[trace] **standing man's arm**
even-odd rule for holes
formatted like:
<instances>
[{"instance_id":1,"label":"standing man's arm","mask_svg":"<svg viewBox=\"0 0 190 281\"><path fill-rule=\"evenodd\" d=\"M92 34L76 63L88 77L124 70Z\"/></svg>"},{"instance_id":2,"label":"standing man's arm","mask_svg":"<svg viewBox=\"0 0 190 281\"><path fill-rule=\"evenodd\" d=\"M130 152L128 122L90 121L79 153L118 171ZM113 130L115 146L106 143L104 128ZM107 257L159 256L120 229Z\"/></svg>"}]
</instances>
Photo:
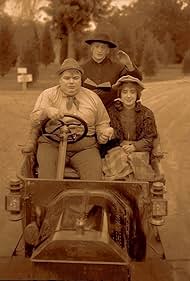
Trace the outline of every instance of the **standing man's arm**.
<instances>
[{"instance_id":1,"label":"standing man's arm","mask_svg":"<svg viewBox=\"0 0 190 281\"><path fill-rule=\"evenodd\" d=\"M128 54L121 50L119 50L117 54L117 56L120 62L125 65L125 66L120 74L120 77L126 75L130 75L139 79L140 80L142 80L142 74L134 63L133 64L129 56L128 55Z\"/></svg>"},{"instance_id":2,"label":"standing man's arm","mask_svg":"<svg viewBox=\"0 0 190 281\"><path fill-rule=\"evenodd\" d=\"M122 76L129 75L130 75L139 79L140 80L142 80L143 79L142 74L139 70L134 64L133 66L133 70L129 70L126 65L122 71L121 70L120 77Z\"/></svg>"}]
</instances>

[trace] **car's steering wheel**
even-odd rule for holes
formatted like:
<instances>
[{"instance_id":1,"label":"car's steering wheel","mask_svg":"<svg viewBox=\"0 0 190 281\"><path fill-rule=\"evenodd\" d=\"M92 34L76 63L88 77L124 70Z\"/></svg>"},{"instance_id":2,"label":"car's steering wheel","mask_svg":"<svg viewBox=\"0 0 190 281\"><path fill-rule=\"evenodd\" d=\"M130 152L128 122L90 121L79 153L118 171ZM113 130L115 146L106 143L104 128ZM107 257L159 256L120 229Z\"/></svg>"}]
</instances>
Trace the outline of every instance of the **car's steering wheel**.
<instances>
[{"instance_id":1,"label":"car's steering wheel","mask_svg":"<svg viewBox=\"0 0 190 281\"><path fill-rule=\"evenodd\" d=\"M80 140L86 136L88 131L88 128L86 122L81 118L77 116L69 114L65 114L63 118L62 119L54 120L49 119L44 121L44 122L41 129L42 130L42 134L49 139L55 142L60 142L62 132L61 131L61 127L62 129L64 125L68 129L67 136L67 143L74 143Z\"/></svg>"}]
</instances>

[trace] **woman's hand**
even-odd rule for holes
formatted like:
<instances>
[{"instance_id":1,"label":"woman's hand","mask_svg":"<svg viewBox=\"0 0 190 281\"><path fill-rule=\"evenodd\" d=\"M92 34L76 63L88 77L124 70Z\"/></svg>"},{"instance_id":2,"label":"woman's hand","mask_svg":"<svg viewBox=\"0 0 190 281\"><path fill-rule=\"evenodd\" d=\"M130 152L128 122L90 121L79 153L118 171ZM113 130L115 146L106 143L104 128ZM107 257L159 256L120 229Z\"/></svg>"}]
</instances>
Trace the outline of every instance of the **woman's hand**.
<instances>
[{"instance_id":1,"label":"woman's hand","mask_svg":"<svg viewBox=\"0 0 190 281\"><path fill-rule=\"evenodd\" d=\"M125 144L127 145L123 145L122 148L124 149L125 153L129 153L137 151L136 150L135 146L132 144Z\"/></svg>"},{"instance_id":2,"label":"woman's hand","mask_svg":"<svg viewBox=\"0 0 190 281\"><path fill-rule=\"evenodd\" d=\"M108 127L110 128L105 129L103 133L100 134L98 138L98 142L101 144L104 144L108 142L109 139L110 141L113 135L114 131L112 127Z\"/></svg>"}]
</instances>

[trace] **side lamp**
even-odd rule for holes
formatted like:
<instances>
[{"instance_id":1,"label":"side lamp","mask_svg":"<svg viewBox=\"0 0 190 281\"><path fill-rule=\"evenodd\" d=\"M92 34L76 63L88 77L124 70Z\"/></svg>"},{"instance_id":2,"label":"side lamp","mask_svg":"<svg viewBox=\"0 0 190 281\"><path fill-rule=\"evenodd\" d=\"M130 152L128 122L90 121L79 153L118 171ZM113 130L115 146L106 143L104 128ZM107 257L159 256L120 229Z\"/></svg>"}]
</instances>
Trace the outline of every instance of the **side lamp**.
<instances>
[{"instance_id":1,"label":"side lamp","mask_svg":"<svg viewBox=\"0 0 190 281\"><path fill-rule=\"evenodd\" d=\"M167 216L168 210L168 206L167 201L164 197L164 195L166 192L166 188L163 182L155 182L152 184L151 191L151 202L152 216L150 220L150 223L157 226L163 225L165 221L163 217L166 216Z\"/></svg>"},{"instance_id":2,"label":"side lamp","mask_svg":"<svg viewBox=\"0 0 190 281\"><path fill-rule=\"evenodd\" d=\"M9 219L12 221L17 221L22 219L22 197L21 193L22 187L21 181L17 178L10 180L9 187L9 192L5 197L5 210L9 212Z\"/></svg>"}]
</instances>

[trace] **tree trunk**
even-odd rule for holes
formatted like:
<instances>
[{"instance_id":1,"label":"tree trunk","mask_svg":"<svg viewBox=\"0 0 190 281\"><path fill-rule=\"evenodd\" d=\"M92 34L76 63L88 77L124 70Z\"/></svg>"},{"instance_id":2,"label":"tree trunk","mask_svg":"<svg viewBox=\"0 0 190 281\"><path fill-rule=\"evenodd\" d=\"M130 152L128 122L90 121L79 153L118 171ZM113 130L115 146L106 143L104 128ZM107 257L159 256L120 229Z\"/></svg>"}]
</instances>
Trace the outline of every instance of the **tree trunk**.
<instances>
[{"instance_id":1,"label":"tree trunk","mask_svg":"<svg viewBox=\"0 0 190 281\"><path fill-rule=\"evenodd\" d=\"M73 30L71 29L73 28L68 28L68 44L67 57L77 58L76 57L75 42L75 34Z\"/></svg>"},{"instance_id":2,"label":"tree trunk","mask_svg":"<svg viewBox=\"0 0 190 281\"><path fill-rule=\"evenodd\" d=\"M59 39L55 39L54 42L54 48L55 58L54 62L57 64L60 64L60 54L62 41Z\"/></svg>"}]
</instances>

